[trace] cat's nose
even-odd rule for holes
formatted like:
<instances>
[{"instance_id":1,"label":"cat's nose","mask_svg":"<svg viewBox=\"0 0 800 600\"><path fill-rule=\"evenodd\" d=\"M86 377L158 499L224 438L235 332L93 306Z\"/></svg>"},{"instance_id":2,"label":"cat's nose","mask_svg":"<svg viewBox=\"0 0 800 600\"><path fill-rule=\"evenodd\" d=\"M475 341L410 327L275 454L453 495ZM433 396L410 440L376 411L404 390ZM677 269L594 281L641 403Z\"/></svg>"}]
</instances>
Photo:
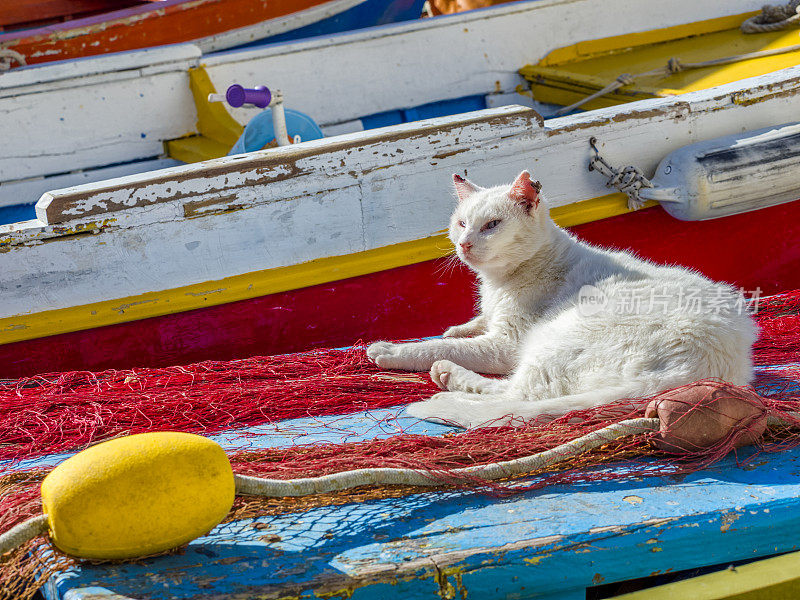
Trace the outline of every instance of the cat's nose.
<instances>
[{"instance_id":1,"label":"cat's nose","mask_svg":"<svg viewBox=\"0 0 800 600\"><path fill-rule=\"evenodd\" d=\"M473 245L472 243L468 242L462 242L459 244L462 250L462 251L467 252L470 250Z\"/></svg>"}]
</instances>

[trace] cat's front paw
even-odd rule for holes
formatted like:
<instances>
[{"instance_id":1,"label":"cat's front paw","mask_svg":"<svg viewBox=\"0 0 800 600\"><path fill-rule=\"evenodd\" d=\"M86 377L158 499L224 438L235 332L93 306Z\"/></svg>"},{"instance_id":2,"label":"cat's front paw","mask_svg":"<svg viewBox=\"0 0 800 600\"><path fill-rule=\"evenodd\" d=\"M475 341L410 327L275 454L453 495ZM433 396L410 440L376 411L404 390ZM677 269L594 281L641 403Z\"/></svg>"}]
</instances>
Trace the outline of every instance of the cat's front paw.
<instances>
[{"instance_id":1,"label":"cat's front paw","mask_svg":"<svg viewBox=\"0 0 800 600\"><path fill-rule=\"evenodd\" d=\"M367 349L367 356L382 368L421 372L428 371L435 360L436 348L425 342L418 343L414 342L398 344L382 341L371 344Z\"/></svg>"},{"instance_id":2,"label":"cat's front paw","mask_svg":"<svg viewBox=\"0 0 800 600\"><path fill-rule=\"evenodd\" d=\"M389 342L382 341L371 344L367 349L367 356L375 362L380 368L408 370L412 371L425 370L429 368L430 364L420 367L420 360L415 358L413 351L409 348L410 344L397 344Z\"/></svg>"},{"instance_id":3,"label":"cat's front paw","mask_svg":"<svg viewBox=\"0 0 800 600\"><path fill-rule=\"evenodd\" d=\"M366 353L368 357L380 367L392 368L391 364L394 360L396 358L398 345L390 342L380 341L372 344L367 348Z\"/></svg>"}]
</instances>

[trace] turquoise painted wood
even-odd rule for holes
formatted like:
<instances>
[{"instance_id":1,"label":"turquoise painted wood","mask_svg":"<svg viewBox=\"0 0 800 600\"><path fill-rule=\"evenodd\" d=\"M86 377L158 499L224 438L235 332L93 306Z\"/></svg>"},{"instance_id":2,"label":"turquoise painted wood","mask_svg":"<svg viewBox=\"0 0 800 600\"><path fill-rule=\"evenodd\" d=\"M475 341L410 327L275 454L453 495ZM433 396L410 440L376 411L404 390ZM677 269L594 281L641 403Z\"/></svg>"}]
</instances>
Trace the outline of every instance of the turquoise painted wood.
<instances>
[{"instance_id":1,"label":"turquoise painted wood","mask_svg":"<svg viewBox=\"0 0 800 600\"><path fill-rule=\"evenodd\" d=\"M89 565L54 576L44 591L46 599L87 600L94 598L216 598L349 597L365 599L462 598L584 598L586 587L650 575L765 556L797 549L800 538L800 449L777 454L759 456L752 465L740 468L732 457L709 469L680 479L660 478L559 487L502 499L465 491L435 492L241 521L224 525L190 544L183 553L133 564ZM234 433L216 437L225 445L279 446L299 442L355 440L390 436L400 428L439 435L448 428L407 420L398 409L360 415L299 420L249 429L247 438Z\"/></svg>"}]
</instances>

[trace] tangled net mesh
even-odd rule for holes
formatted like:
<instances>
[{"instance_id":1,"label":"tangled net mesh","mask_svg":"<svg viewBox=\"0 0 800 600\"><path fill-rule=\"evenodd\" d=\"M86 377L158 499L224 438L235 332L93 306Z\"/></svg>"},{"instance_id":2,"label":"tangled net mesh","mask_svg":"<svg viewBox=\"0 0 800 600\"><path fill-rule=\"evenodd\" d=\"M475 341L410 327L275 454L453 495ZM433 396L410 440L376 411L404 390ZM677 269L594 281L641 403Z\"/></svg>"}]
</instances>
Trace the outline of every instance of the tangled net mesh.
<instances>
[{"instance_id":1,"label":"tangled net mesh","mask_svg":"<svg viewBox=\"0 0 800 600\"><path fill-rule=\"evenodd\" d=\"M227 449L235 473L286 480L368 467L405 467L426 471L445 487L465 488L501 496L559 484L576 484L631 477L675 475L696 471L726 456L736 447L735 435L689 453L668 453L650 444L655 432L622 438L527 476L494 482L474 477L452 478L449 469L511 460L548 450L608 425L643 415L647 400L626 401L574 412L554 419L545 417L509 426L432 435L409 433L395 411L380 410L422 400L439 390L425 374L385 372L367 360L362 344L352 348L162 368L55 373L0 382L0 533L41 512L39 485L49 469L28 464L31 459L76 452L102 441L136 433L170 430L212 435L235 430ZM760 453L792 448L800 443L800 418L796 413L800 396L800 290L762 299L757 318L761 333L753 354L759 369L753 388L762 398L766 412L777 418L756 446L735 455L738 463L751 461ZM79 562L55 549L45 538L38 538L0 559L0 600L29 599L50 575ZM429 492L430 488L371 486L301 498L237 497L227 520L282 514L318 507ZM326 431L325 443L307 443L307 432L290 421L299 418ZM260 448L253 440L279 430L291 443L277 448ZM361 414L358 428L346 415ZM364 422L374 427L365 437ZM262 431L252 429L266 424L273 428Z\"/></svg>"}]
</instances>

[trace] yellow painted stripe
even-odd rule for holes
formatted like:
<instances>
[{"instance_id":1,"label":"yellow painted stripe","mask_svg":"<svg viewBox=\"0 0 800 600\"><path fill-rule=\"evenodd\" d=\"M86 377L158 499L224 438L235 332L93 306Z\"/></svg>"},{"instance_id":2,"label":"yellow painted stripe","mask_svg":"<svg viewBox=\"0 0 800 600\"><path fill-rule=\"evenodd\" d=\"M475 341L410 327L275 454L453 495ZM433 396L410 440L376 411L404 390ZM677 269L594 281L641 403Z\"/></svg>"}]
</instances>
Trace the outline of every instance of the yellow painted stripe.
<instances>
[{"instance_id":1,"label":"yellow painted stripe","mask_svg":"<svg viewBox=\"0 0 800 600\"><path fill-rule=\"evenodd\" d=\"M627 49L695 36L738 28L742 22L761 11L754 11L735 15L722 17L641 32L628 33L610 37L578 42L572 45L555 49L542 59L537 65L544 66L552 66L613 52L623 49Z\"/></svg>"},{"instance_id":2,"label":"yellow painted stripe","mask_svg":"<svg viewBox=\"0 0 800 600\"><path fill-rule=\"evenodd\" d=\"M427 261L448 255L453 249L445 234L342 256L328 257L290 266L258 271L193 285L106 301L0 319L0 344L4 344L100 327L229 303L336 281ZM551 214L559 225L567 227L618 215L628 211L624 194L612 194L607 196L552 209Z\"/></svg>"},{"instance_id":3,"label":"yellow painted stripe","mask_svg":"<svg viewBox=\"0 0 800 600\"><path fill-rule=\"evenodd\" d=\"M762 560L749 564L727 569L681 581L623 595L616 596L617 600L668 600L684 598L695 600L788 600L800 597L800 553L796 552L781 556Z\"/></svg>"},{"instance_id":4,"label":"yellow painted stripe","mask_svg":"<svg viewBox=\"0 0 800 600\"><path fill-rule=\"evenodd\" d=\"M589 200L575 203L552 209L551 214L554 221L561 227L570 227L611 217L631 212L627 207L627 195L620 193L615 193ZM647 201L642 208L648 208L658 205L656 201Z\"/></svg>"}]
</instances>

